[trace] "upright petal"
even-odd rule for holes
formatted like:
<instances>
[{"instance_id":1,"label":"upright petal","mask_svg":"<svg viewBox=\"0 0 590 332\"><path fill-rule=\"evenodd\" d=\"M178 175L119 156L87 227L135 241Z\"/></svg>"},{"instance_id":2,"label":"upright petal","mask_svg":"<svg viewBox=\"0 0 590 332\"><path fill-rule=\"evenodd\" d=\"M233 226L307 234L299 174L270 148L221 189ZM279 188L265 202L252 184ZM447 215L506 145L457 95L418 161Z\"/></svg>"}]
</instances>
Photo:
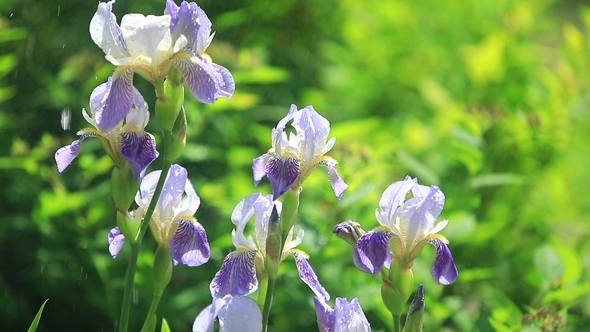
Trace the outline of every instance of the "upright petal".
<instances>
[{"instance_id":1,"label":"upright petal","mask_svg":"<svg viewBox=\"0 0 590 332\"><path fill-rule=\"evenodd\" d=\"M417 179L413 179L408 176L402 181L399 181L392 184L385 190L379 202L379 210L377 210L376 217L381 224L392 228L395 218L395 213L405 200L408 193L413 187L417 185Z\"/></svg>"},{"instance_id":2,"label":"upright petal","mask_svg":"<svg viewBox=\"0 0 590 332\"><path fill-rule=\"evenodd\" d=\"M334 332L370 332L371 330L370 325L363 311L357 298L354 298L350 303L344 298L336 298L336 301L334 309Z\"/></svg>"},{"instance_id":3,"label":"upright petal","mask_svg":"<svg viewBox=\"0 0 590 332\"><path fill-rule=\"evenodd\" d=\"M231 298L229 295L224 297L220 298L213 299L213 303L202 310L196 318L193 324L193 332L213 332L215 320L219 314L219 313Z\"/></svg>"},{"instance_id":4,"label":"upright petal","mask_svg":"<svg viewBox=\"0 0 590 332\"><path fill-rule=\"evenodd\" d=\"M181 263L190 267L200 266L208 261L210 257L210 249L205 229L195 220L184 219L179 221L178 227L173 237L169 243L169 249L175 266L176 264Z\"/></svg>"},{"instance_id":5,"label":"upright petal","mask_svg":"<svg viewBox=\"0 0 590 332\"><path fill-rule=\"evenodd\" d=\"M115 58L122 58L129 55L125 41L121 30L116 20L116 16L112 12L112 4L116 1L112 1L105 3L99 2L98 8L90 23L90 28L89 28L92 40L103 50L106 55L109 55Z\"/></svg>"},{"instance_id":6,"label":"upright petal","mask_svg":"<svg viewBox=\"0 0 590 332\"><path fill-rule=\"evenodd\" d=\"M442 240L438 238L432 238L427 241L435 246L437 251L435 261L432 268L431 273L434 279L440 284L444 285L448 285L453 283L457 280L458 276L458 271L456 266L451 252L446 243Z\"/></svg>"},{"instance_id":7,"label":"upright petal","mask_svg":"<svg viewBox=\"0 0 590 332\"><path fill-rule=\"evenodd\" d=\"M220 97L224 97L228 98L232 96L235 90L235 82L233 77L227 69L219 65L212 63L208 58L198 55L189 54L185 52L184 54L177 54L171 61L179 70L182 74L190 89L195 98L201 102L207 104L211 104Z\"/></svg>"},{"instance_id":8,"label":"upright petal","mask_svg":"<svg viewBox=\"0 0 590 332\"><path fill-rule=\"evenodd\" d=\"M249 298L241 296L233 296L219 313L220 332L233 332L242 331L247 332L258 332L262 331L262 313L256 302Z\"/></svg>"},{"instance_id":9,"label":"upright petal","mask_svg":"<svg viewBox=\"0 0 590 332\"><path fill-rule=\"evenodd\" d=\"M127 160L131 167L136 182L139 179L142 172L144 172L151 163L160 155L156 149L156 144L154 136L147 132L124 132L121 136L121 155Z\"/></svg>"},{"instance_id":10,"label":"upright petal","mask_svg":"<svg viewBox=\"0 0 590 332\"><path fill-rule=\"evenodd\" d=\"M131 56L134 57L133 64L147 67L154 71L154 75L159 75L158 71L161 64L172 56L174 44L170 32L170 27L171 17L168 15L157 16L151 15L146 16L134 13L123 16L121 23L121 30ZM117 65L124 65L126 62L114 63Z\"/></svg>"},{"instance_id":11,"label":"upright petal","mask_svg":"<svg viewBox=\"0 0 590 332\"><path fill-rule=\"evenodd\" d=\"M180 35L184 35L187 38L188 46L198 54L203 54L211 41L211 23L204 11L194 2L187 3L186 1L183 1L179 8L172 0L168 0L166 6L165 14L170 14L172 19L171 22L171 29L172 37L175 41Z\"/></svg>"},{"instance_id":12,"label":"upright petal","mask_svg":"<svg viewBox=\"0 0 590 332\"><path fill-rule=\"evenodd\" d=\"M172 222L175 213L174 209L181 202L188 176L186 169L177 164L173 164L170 168L168 173L156 207L159 213L162 222ZM150 195L153 195L153 190Z\"/></svg>"},{"instance_id":13,"label":"upright petal","mask_svg":"<svg viewBox=\"0 0 590 332\"><path fill-rule=\"evenodd\" d=\"M303 252L296 249L289 251L295 259L300 278L303 282L307 284L317 297L325 301L329 300L330 296L329 294L320 283L317 276L311 266L307 260L308 256Z\"/></svg>"},{"instance_id":14,"label":"upright petal","mask_svg":"<svg viewBox=\"0 0 590 332\"><path fill-rule=\"evenodd\" d=\"M238 250L228 254L224 260L220 269L214 277L210 285L210 290L213 298L219 298L229 294L233 296L240 295L244 296L253 293L258 287L258 281L256 277L255 259L258 251L252 250L245 251L243 250Z\"/></svg>"},{"instance_id":15,"label":"upright petal","mask_svg":"<svg viewBox=\"0 0 590 332\"><path fill-rule=\"evenodd\" d=\"M109 231L108 235L109 251L113 258L115 259L118 255L124 244L126 239L125 237L120 230L119 227L115 227Z\"/></svg>"},{"instance_id":16,"label":"upright petal","mask_svg":"<svg viewBox=\"0 0 590 332\"><path fill-rule=\"evenodd\" d=\"M389 266L393 257L389 244L392 234L378 227L374 230L368 232L360 237L353 251L353 260L357 268L365 272L377 275L384 266Z\"/></svg>"},{"instance_id":17,"label":"upright petal","mask_svg":"<svg viewBox=\"0 0 590 332\"><path fill-rule=\"evenodd\" d=\"M312 164L320 157L327 152L324 148L330 131L330 124L328 120L318 114L312 106L306 106L298 112L293 122L293 127L296 128L297 134L303 136L302 145L303 150L301 157L306 167L313 166Z\"/></svg>"},{"instance_id":18,"label":"upright petal","mask_svg":"<svg viewBox=\"0 0 590 332\"><path fill-rule=\"evenodd\" d=\"M401 211L400 217L403 223L405 229L406 243L406 248L410 249L414 245L418 242L423 240L430 234L436 220L440 214L444 205L445 197L441 190L435 186L430 186L427 196L415 196L407 201L404 205Z\"/></svg>"}]
</instances>

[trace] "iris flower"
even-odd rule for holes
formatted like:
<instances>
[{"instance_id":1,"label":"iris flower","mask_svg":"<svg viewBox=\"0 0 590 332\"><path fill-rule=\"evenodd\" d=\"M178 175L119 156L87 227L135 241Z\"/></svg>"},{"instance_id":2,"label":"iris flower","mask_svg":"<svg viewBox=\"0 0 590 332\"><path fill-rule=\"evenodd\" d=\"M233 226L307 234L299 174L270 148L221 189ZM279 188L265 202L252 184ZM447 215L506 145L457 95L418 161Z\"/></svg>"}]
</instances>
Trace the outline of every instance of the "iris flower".
<instances>
[{"instance_id":1,"label":"iris flower","mask_svg":"<svg viewBox=\"0 0 590 332\"><path fill-rule=\"evenodd\" d=\"M219 332L234 332L238 331L251 332L258 332L262 331L262 314L257 304L252 299L245 297L227 295L221 298L214 299L212 304L205 308L196 318L193 325L193 332L213 332L215 319L218 318L220 327Z\"/></svg>"},{"instance_id":2,"label":"iris flower","mask_svg":"<svg viewBox=\"0 0 590 332\"><path fill-rule=\"evenodd\" d=\"M116 164L123 159L127 161L131 167L135 180L139 179L146 169L159 155L156 149L156 144L154 136L144 130L149 120L148 106L137 89L132 86L132 100L125 118L120 121L108 131L101 131L98 124L104 116L106 102L112 92L112 82L110 78L107 82L100 85L92 91L90 102L90 113L83 109L83 117L95 128L85 128L76 133L81 137L72 143L57 150L55 156L58 171L63 172L79 154L83 141L88 137L98 137L102 141L104 148Z\"/></svg>"},{"instance_id":3,"label":"iris flower","mask_svg":"<svg viewBox=\"0 0 590 332\"><path fill-rule=\"evenodd\" d=\"M318 165L327 166L330 182L336 196L339 200L348 186L338 173L336 169L337 161L326 155L333 147L335 143L335 137L328 139L330 128L330 122L318 114L312 106L307 106L298 111L295 105L291 105L289 112L272 131L272 148L265 154L253 160L253 173L256 186L264 176L268 177L273 189L273 200L278 198L289 189L298 189L314 168ZM296 132L288 135L284 128L290 120Z\"/></svg>"},{"instance_id":4,"label":"iris flower","mask_svg":"<svg viewBox=\"0 0 590 332\"><path fill-rule=\"evenodd\" d=\"M354 298L350 303L344 298L336 298L334 308L330 307L326 302L328 300L320 297L314 297L314 301L316 309L319 332L370 332L371 330L370 325L363 311L357 298Z\"/></svg>"},{"instance_id":5,"label":"iris flower","mask_svg":"<svg viewBox=\"0 0 590 332\"><path fill-rule=\"evenodd\" d=\"M231 218L236 228L232 232L232 240L237 250L228 254L224 260L221 267L210 284L210 288L213 298L221 298L228 294L234 296L244 296L252 293L258 289L258 280L256 276L257 268L263 271L266 252L266 241L269 229L269 221L274 207L280 210L280 202L273 200L271 195L263 196L259 192L245 198L237 205L232 214ZM294 248L302 242L303 230L299 231L297 237L293 240L293 228L291 228L284 245L281 257L281 261L290 255L294 257L301 280L305 282L317 296L329 297L307 260L309 256L304 252ZM255 241L251 236L247 237L244 234L245 226L254 216Z\"/></svg>"},{"instance_id":6,"label":"iris flower","mask_svg":"<svg viewBox=\"0 0 590 332\"><path fill-rule=\"evenodd\" d=\"M440 284L447 285L452 283L458 278L458 272L448 245L449 241L442 235L438 233L448 224L448 220L436 222L443 208L445 201L445 197L442 191L436 186L429 186L419 185L417 179L406 177L404 181L395 182L384 191L376 211L376 218L381 225L361 236L355 246L353 256L355 264L360 270L377 275L383 266L388 267L393 259L402 260L402 265L409 268L426 243L433 245L436 249L436 258L431 273L435 280ZM406 200L406 196L411 192L412 197Z\"/></svg>"},{"instance_id":7,"label":"iris flower","mask_svg":"<svg viewBox=\"0 0 590 332\"><path fill-rule=\"evenodd\" d=\"M153 83L162 81L171 67L176 67L187 83L192 93L200 102L211 103L220 97L231 97L235 89L234 79L227 69L214 63L205 51L212 41L214 34L211 34L211 23L204 11L195 3L183 1L179 7L171 0L167 0L164 15L159 16L135 14L124 15L120 26L112 10L112 5L116 2L99 3L98 8L90 23L91 38L104 52L108 61L117 66L112 75L113 91L106 101L106 109L98 124L101 131L109 131L126 116L132 102L134 72Z\"/></svg>"},{"instance_id":8,"label":"iris flower","mask_svg":"<svg viewBox=\"0 0 590 332\"><path fill-rule=\"evenodd\" d=\"M179 263L192 267L202 265L210 259L210 249L205 230L201 224L193 216L200 204L200 200L188 178L186 169L174 163L169 170L160 196L150 222L150 226L158 243L168 245L175 266ZM161 171L157 170L148 174L143 178L135 198L138 208L131 215L143 217L148 208L154 193ZM115 259L125 240L124 237L116 227L109 234L109 250Z\"/></svg>"}]
</instances>

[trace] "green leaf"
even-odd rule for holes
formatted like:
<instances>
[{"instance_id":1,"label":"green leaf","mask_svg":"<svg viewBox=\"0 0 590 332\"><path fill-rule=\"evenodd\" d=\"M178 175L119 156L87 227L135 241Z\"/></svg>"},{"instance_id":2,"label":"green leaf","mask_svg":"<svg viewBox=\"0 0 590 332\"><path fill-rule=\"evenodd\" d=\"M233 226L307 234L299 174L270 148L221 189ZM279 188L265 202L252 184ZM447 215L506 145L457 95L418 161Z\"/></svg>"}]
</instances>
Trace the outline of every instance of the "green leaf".
<instances>
[{"instance_id":1,"label":"green leaf","mask_svg":"<svg viewBox=\"0 0 590 332\"><path fill-rule=\"evenodd\" d=\"M28 332L32 332L36 331L37 328L45 305L47 303L48 299L47 299L42 305L36 315L30 327L29 326Z\"/></svg>"},{"instance_id":2,"label":"green leaf","mask_svg":"<svg viewBox=\"0 0 590 332\"><path fill-rule=\"evenodd\" d=\"M171 332L171 330L168 324L166 319L164 317L162 320L161 332Z\"/></svg>"}]
</instances>

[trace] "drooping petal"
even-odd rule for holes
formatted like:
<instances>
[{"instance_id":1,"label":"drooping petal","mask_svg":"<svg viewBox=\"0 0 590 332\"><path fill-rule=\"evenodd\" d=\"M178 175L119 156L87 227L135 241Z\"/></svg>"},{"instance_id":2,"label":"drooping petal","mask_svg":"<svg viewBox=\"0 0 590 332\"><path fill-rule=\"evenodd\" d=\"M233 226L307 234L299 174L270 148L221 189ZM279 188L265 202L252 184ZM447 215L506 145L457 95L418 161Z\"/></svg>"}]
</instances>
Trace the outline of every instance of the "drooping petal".
<instances>
[{"instance_id":1,"label":"drooping petal","mask_svg":"<svg viewBox=\"0 0 590 332\"><path fill-rule=\"evenodd\" d=\"M343 179L339 174L336 168L337 162L331 158L324 158L322 164L325 164L328 168L328 172L331 185L335 195L339 200L342 198L344 192L348 187L348 186Z\"/></svg>"},{"instance_id":2,"label":"drooping petal","mask_svg":"<svg viewBox=\"0 0 590 332\"><path fill-rule=\"evenodd\" d=\"M101 94L92 94L90 104L94 120L99 130L105 133L109 132L116 126L123 121L131 109L134 97L133 76L134 73L132 69L124 69L120 70L116 69L111 80L110 77L105 86L100 89Z\"/></svg>"},{"instance_id":3,"label":"drooping petal","mask_svg":"<svg viewBox=\"0 0 590 332\"><path fill-rule=\"evenodd\" d=\"M211 23L204 11L194 2L188 3L184 0L179 7L172 0L168 0L166 6L165 14L170 14L172 19L171 22L171 29L172 37L175 41L180 35L184 35L187 39L187 46L198 54L202 54L206 49L211 41Z\"/></svg>"},{"instance_id":4,"label":"drooping petal","mask_svg":"<svg viewBox=\"0 0 590 332\"><path fill-rule=\"evenodd\" d=\"M257 251L253 250L244 251L238 250L228 254L224 260L220 269L216 274L210 285L210 290L213 298L219 298L229 294L234 296L239 295L245 296L255 291L258 287L258 281L256 277L256 273L255 262Z\"/></svg>"},{"instance_id":5,"label":"drooping petal","mask_svg":"<svg viewBox=\"0 0 590 332\"><path fill-rule=\"evenodd\" d=\"M350 303L344 298L336 298L336 301L334 309L334 332L370 332L371 330L370 325L363 311L357 298L354 298Z\"/></svg>"},{"instance_id":6,"label":"drooping petal","mask_svg":"<svg viewBox=\"0 0 590 332\"><path fill-rule=\"evenodd\" d=\"M169 243L169 248L173 261L174 265L181 263L190 267L200 266L208 261L210 257L210 249L207 237L206 232L202 225L195 220L188 220L184 219L179 221L178 227L173 237Z\"/></svg>"},{"instance_id":7,"label":"drooping petal","mask_svg":"<svg viewBox=\"0 0 590 332\"><path fill-rule=\"evenodd\" d=\"M253 171L254 185L257 186L261 180L266 174L266 165L268 161L272 156L269 154L263 154L263 155L254 159L253 160Z\"/></svg>"},{"instance_id":8,"label":"drooping petal","mask_svg":"<svg viewBox=\"0 0 590 332\"><path fill-rule=\"evenodd\" d=\"M105 54L114 58L122 58L129 55L127 48L121 29L117 23L116 17L112 12L112 4L116 1L111 1L106 3L99 2L98 8L90 23L90 27L89 30L93 41L103 50Z\"/></svg>"},{"instance_id":9,"label":"drooping petal","mask_svg":"<svg viewBox=\"0 0 590 332\"><path fill-rule=\"evenodd\" d=\"M156 144L154 136L147 132L124 132L121 136L121 155L127 160L131 167L134 176L134 180L137 181L140 177L141 173L146 170L149 165L160 155L156 149Z\"/></svg>"},{"instance_id":10,"label":"drooping petal","mask_svg":"<svg viewBox=\"0 0 590 332\"><path fill-rule=\"evenodd\" d=\"M258 305L252 299L242 296L233 296L222 309L219 313L219 318L220 332L236 332L240 331L249 332L258 332L262 331L262 313Z\"/></svg>"},{"instance_id":11,"label":"drooping petal","mask_svg":"<svg viewBox=\"0 0 590 332\"><path fill-rule=\"evenodd\" d=\"M222 309L232 297L230 295L221 298L213 299L213 303L202 310L196 318L193 324L193 332L214 332L214 324L215 320L219 314Z\"/></svg>"},{"instance_id":12,"label":"drooping petal","mask_svg":"<svg viewBox=\"0 0 590 332\"><path fill-rule=\"evenodd\" d=\"M120 231L119 227L115 227L109 231L108 235L109 251L113 258L114 259L117 257L124 244L126 239L124 235Z\"/></svg>"},{"instance_id":13,"label":"drooping petal","mask_svg":"<svg viewBox=\"0 0 590 332\"><path fill-rule=\"evenodd\" d=\"M328 301L330 297L329 293L328 293L320 283L318 278L308 261L307 262L308 257L305 253L297 249L293 249L289 251L295 259L300 279L309 286L311 290L315 293L318 298Z\"/></svg>"},{"instance_id":14,"label":"drooping petal","mask_svg":"<svg viewBox=\"0 0 590 332\"><path fill-rule=\"evenodd\" d=\"M201 102L207 104L211 104L220 97L224 97L228 98L232 96L235 90L235 82L230 72L225 68L219 65L213 63L207 58L199 55L195 55L184 52L176 55L171 61L179 70L182 74L190 89L195 98Z\"/></svg>"},{"instance_id":15,"label":"drooping petal","mask_svg":"<svg viewBox=\"0 0 590 332\"><path fill-rule=\"evenodd\" d=\"M359 239L353 250L353 259L355 264L360 270L377 275L384 266L389 266L393 257L389 244L392 234L378 228L368 232L359 238Z\"/></svg>"},{"instance_id":16,"label":"drooping petal","mask_svg":"<svg viewBox=\"0 0 590 332\"><path fill-rule=\"evenodd\" d=\"M335 320L334 309L329 306L324 300L317 297L313 298L316 310L317 319L318 327L320 332L334 332L334 324Z\"/></svg>"},{"instance_id":17,"label":"drooping petal","mask_svg":"<svg viewBox=\"0 0 590 332\"><path fill-rule=\"evenodd\" d=\"M270 182L273 189L273 200L277 199L284 193L291 188L299 176L301 169L299 160L295 158L283 158L276 156L272 156L268 161L265 168L265 172Z\"/></svg>"},{"instance_id":18,"label":"drooping petal","mask_svg":"<svg viewBox=\"0 0 590 332\"><path fill-rule=\"evenodd\" d=\"M451 284L457 280L458 276L458 271L456 266L451 252L447 244L442 240L438 238L432 238L427 241L435 246L437 251L435 261L431 270L431 274L438 284L447 285Z\"/></svg>"},{"instance_id":19,"label":"drooping petal","mask_svg":"<svg viewBox=\"0 0 590 332\"><path fill-rule=\"evenodd\" d=\"M69 145L62 147L56 151L55 155L55 159L57 166L57 168L60 173L64 171L78 155L80 151L83 141L86 136L81 136L79 139L74 141Z\"/></svg>"}]
</instances>

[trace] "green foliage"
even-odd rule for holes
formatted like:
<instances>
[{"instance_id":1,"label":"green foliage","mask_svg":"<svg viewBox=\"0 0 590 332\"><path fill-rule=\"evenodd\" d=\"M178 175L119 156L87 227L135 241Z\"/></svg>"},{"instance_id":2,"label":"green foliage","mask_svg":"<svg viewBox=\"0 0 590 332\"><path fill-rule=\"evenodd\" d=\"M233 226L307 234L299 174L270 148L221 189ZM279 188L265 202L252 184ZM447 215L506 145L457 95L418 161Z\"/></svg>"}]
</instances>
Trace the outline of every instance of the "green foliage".
<instances>
[{"instance_id":1,"label":"green foliage","mask_svg":"<svg viewBox=\"0 0 590 332\"><path fill-rule=\"evenodd\" d=\"M29 326L28 332L35 332L39 324L44 307L48 300L46 300L42 305L36 315L32 322L30 328Z\"/></svg>"},{"instance_id":2,"label":"green foliage","mask_svg":"<svg viewBox=\"0 0 590 332\"><path fill-rule=\"evenodd\" d=\"M187 168L202 202L196 216L208 232L213 254L210 262L200 268L175 267L157 316L171 319L162 330L189 331L198 312L211 303L208 285L232 246L230 214L237 202L255 191L272 192L266 179L256 189L252 182L251 161L271 147L271 130L294 102L300 107L310 104L331 121L337 143L330 155L339 161L338 169L350 186L340 202L333 195L321 168L304 182L298 224L306 230L303 247L322 283L333 297L358 297L374 331L389 331L392 319L380 300L380 280L354 268L350 246L330 232L336 223L350 219L360 222L366 230L378 225L373 214L384 188L408 174L419 177L421 183L438 185L448 197L442 218L451 220L444 231L459 269L459 280L451 286L440 286L429 276L435 250L425 249L413 266L416 282L425 284L424 327L429 331L581 331L590 324L590 245L589 199L590 133L590 10L575 2L539 0L433 1L283 1L279 3L208 0L198 2L210 17L217 35L207 54L231 70L237 82L234 98L203 106L187 95L187 147L178 162ZM58 174L52 157L56 149L75 140L75 131L86 126L80 114L94 87L105 81L113 69L89 37L88 24L96 8L96 1L6 1L0 10L0 179L2 186L0 234L0 317L14 331L27 329L41 299L52 298L37 331L76 330L85 325L97 330L114 330L120 307L128 247L113 261L107 250L107 232L117 221L111 202L109 181L112 164L97 140L87 139L79 157L63 174ZM317 329L312 295L292 264L281 264L270 321L270 331L304 331ZM151 269L156 243L146 240L150 252L142 252L138 260L137 294L134 312L147 312L153 287ZM160 13L165 1L119 1L114 6L120 20L123 12ZM63 133L58 122L62 108L73 109L72 131ZM138 78L135 82L153 110L155 100L149 86ZM138 330L144 316L131 315L131 330ZM159 127L152 121L149 130L157 133Z\"/></svg>"}]
</instances>

